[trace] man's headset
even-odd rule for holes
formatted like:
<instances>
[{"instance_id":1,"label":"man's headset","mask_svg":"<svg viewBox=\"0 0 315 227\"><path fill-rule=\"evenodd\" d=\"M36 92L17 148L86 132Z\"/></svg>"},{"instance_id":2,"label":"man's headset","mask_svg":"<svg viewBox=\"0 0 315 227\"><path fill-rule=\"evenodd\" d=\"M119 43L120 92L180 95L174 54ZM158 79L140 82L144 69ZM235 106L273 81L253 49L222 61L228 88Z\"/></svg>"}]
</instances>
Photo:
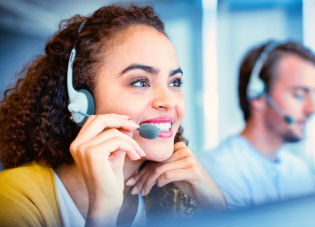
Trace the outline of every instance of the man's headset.
<instances>
[{"instance_id":1,"label":"man's headset","mask_svg":"<svg viewBox=\"0 0 315 227\"><path fill-rule=\"evenodd\" d=\"M256 99L262 96L274 109L280 116L282 116L286 123L290 124L290 125L295 123L296 121L292 116L284 114L282 110L266 91L265 84L263 80L259 77L261 70L266 61L267 61L269 54L279 46L282 44L273 41L265 47L260 55L253 68L250 77L249 83L247 87L246 93L248 101L249 100Z\"/></svg>"}]
</instances>

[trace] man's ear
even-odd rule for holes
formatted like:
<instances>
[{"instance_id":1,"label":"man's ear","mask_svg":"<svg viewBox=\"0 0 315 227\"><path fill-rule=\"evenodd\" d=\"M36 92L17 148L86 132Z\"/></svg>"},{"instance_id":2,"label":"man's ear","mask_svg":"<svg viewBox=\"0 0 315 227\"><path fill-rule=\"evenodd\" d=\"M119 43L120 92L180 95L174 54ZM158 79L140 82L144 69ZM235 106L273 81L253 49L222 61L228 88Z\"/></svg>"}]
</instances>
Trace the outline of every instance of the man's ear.
<instances>
[{"instance_id":1,"label":"man's ear","mask_svg":"<svg viewBox=\"0 0 315 227\"><path fill-rule=\"evenodd\" d=\"M265 99L261 96L259 98L253 99L249 101L251 107L255 110L259 112L263 112L265 111L267 107L267 103Z\"/></svg>"}]
</instances>

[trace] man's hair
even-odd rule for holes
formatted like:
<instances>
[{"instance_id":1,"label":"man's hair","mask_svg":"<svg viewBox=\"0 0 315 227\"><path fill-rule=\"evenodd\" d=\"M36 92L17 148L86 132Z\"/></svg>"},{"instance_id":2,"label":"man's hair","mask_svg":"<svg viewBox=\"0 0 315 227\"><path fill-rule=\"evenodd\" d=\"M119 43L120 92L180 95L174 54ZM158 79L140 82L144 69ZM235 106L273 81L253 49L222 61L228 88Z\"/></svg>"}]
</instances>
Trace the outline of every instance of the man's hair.
<instances>
[{"instance_id":1,"label":"man's hair","mask_svg":"<svg viewBox=\"0 0 315 227\"><path fill-rule=\"evenodd\" d=\"M260 72L259 76L263 81L265 85L266 92L269 92L274 76L275 70L281 57L287 54L294 54L298 56L307 61L309 61L315 64L315 56L313 52L306 48L302 44L295 42L290 41L283 44L281 44L270 53L269 52L268 58L264 64ZM240 107L242 109L245 121L247 121L250 117L250 106L249 102L247 98L246 92L252 70L261 53L262 53L264 49L271 42L268 42L260 46L249 51L244 58L241 64L239 72L239 87L238 85Z\"/></svg>"}]
</instances>

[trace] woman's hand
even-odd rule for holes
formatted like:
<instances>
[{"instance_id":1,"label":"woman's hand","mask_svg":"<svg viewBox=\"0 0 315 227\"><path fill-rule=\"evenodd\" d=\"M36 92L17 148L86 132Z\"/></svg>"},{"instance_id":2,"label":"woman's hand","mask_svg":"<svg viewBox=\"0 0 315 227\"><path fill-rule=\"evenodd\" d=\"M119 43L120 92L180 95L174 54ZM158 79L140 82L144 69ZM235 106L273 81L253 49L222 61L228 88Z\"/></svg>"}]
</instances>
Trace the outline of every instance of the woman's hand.
<instances>
[{"instance_id":1,"label":"woman's hand","mask_svg":"<svg viewBox=\"0 0 315 227\"><path fill-rule=\"evenodd\" d=\"M226 209L226 203L224 195L205 170L189 148L183 142L179 142L175 144L173 156L164 163L150 162L140 171L133 176L126 184L131 186L134 185L132 193L136 195L139 191L143 195L147 195L155 184L160 188L169 183L174 182L181 191L190 197L198 201L198 202L204 210L215 210Z\"/></svg>"},{"instance_id":2,"label":"woman's hand","mask_svg":"<svg viewBox=\"0 0 315 227\"><path fill-rule=\"evenodd\" d=\"M118 214L123 202L124 179L123 172L124 159L126 154L133 160L137 160L146 155L136 142L130 136L139 126L133 122L128 120L129 116L111 114L105 115L96 115L90 116L71 145L70 150L75 162L79 169L84 179L89 195L89 209L86 224L96 226L99 224L111 226L115 226ZM130 135L129 136L120 131L117 129L121 130Z\"/></svg>"}]
</instances>

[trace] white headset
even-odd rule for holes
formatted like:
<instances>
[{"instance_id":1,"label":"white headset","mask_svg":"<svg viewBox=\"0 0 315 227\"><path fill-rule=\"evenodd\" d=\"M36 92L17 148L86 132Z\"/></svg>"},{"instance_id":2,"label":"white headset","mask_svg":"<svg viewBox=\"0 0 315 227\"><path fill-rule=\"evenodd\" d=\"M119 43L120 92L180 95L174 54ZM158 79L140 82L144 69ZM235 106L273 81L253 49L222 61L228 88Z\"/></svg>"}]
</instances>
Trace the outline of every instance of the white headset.
<instances>
[{"instance_id":1,"label":"white headset","mask_svg":"<svg viewBox=\"0 0 315 227\"><path fill-rule=\"evenodd\" d=\"M296 121L292 116L284 114L282 110L266 91L265 83L264 82L259 76L262 68L266 61L267 61L269 54L279 46L282 44L277 42L273 41L267 45L263 50L255 64L252 70L250 77L249 83L247 87L246 94L248 100L256 99L262 96L275 110L278 114L282 116L285 121L289 124L294 124Z\"/></svg>"},{"instance_id":2,"label":"white headset","mask_svg":"<svg viewBox=\"0 0 315 227\"><path fill-rule=\"evenodd\" d=\"M75 90L73 86L73 64L76 54L76 52L75 45L73 49L72 49L68 64L67 77L67 86L70 103L68 106L68 110L71 112L72 118L77 125L81 127L82 127L86 120L89 115L94 114L95 107L94 102L93 96L91 94L88 90L82 89L78 91ZM86 22L86 21L82 22L79 28L78 33L79 34L84 26Z\"/></svg>"},{"instance_id":3,"label":"white headset","mask_svg":"<svg viewBox=\"0 0 315 227\"><path fill-rule=\"evenodd\" d=\"M259 77L261 70L263 66L267 60L270 53L280 45L280 44L276 42L272 42L266 46L260 55L253 68L250 77L249 83L247 87L246 93L249 100L259 98L265 91L265 84L263 80Z\"/></svg>"}]
</instances>

